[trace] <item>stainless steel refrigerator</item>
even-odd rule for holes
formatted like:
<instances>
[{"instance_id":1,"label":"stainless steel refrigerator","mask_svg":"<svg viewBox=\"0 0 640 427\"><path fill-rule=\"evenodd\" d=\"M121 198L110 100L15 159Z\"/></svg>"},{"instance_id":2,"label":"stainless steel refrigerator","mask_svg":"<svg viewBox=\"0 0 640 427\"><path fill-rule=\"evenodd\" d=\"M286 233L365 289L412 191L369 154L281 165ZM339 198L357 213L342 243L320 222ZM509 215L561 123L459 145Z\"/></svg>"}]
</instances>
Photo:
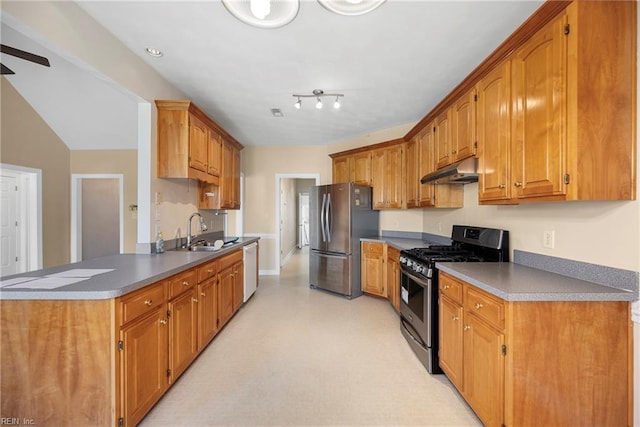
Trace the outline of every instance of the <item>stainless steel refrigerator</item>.
<instances>
[{"instance_id":1,"label":"stainless steel refrigerator","mask_svg":"<svg viewBox=\"0 0 640 427\"><path fill-rule=\"evenodd\" d=\"M336 184L312 187L310 194L310 286L343 295L350 299L362 295L360 280L361 265L360 260L360 237L378 236L379 212L372 210L372 191L370 187L358 186L352 183Z\"/></svg>"}]
</instances>

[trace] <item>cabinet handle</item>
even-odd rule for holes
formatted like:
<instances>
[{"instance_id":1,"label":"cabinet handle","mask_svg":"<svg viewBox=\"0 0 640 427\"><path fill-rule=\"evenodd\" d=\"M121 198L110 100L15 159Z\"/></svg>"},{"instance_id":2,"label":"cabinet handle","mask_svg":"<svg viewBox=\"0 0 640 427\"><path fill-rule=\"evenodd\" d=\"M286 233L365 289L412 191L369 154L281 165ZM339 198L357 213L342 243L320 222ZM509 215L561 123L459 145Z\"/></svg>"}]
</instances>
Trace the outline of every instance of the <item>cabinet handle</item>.
<instances>
[{"instance_id":1,"label":"cabinet handle","mask_svg":"<svg viewBox=\"0 0 640 427\"><path fill-rule=\"evenodd\" d=\"M506 185L504 184L499 184L498 188L499 187L501 189L507 188L506 187Z\"/></svg>"},{"instance_id":2,"label":"cabinet handle","mask_svg":"<svg viewBox=\"0 0 640 427\"><path fill-rule=\"evenodd\" d=\"M198 303L198 299L194 297L192 298L193 302Z\"/></svg>"},{"instance_id":3,"label":"cabinet handle","mask_svg":"<svg viewBox=\"0 0 640 427\"><path fill-rule=\"evenodd\" d=\"M452 153L452 154L456 155L454 154L457 154L457 150L453 150Z\"/></svg>"},{"instance_id":4,"label":"cabinet handle","mask_svg":"<svg viewBox=\"0 0 640 427\"><path fill-rule=\"evenodd\" d=\"M201 296L206 297L206 293L202 292L201 295Z\"/></svg>"},{"instance_id":5,"label":"cabinet handle","mask_svg":"<svg viewBox=\"0 0 640 427\"><path fill-rule=\"evenodd\" d=\"M456 315L452 316L452 320L454 321L458 321L459 320L459 316L454 316Z\"/></svg>"},{"instance_id":6,"label":"cabinet handle","mask_svg":"<svg viewBox=\"0 0 640 427\"><path fill-rule=\"evenodd\" d=\"M213 269L209 269L208 268L207 273L212 273L213 271Z\"/></svg>"},{"instance_id":7,"label":"cabinet handle","mask_svg":"<svg viewBox=\"0 0 640 427\"><path fill-rule=\"evenodd\" d=\"M472 326L467 325L464 325L463 330L466 331L472 328L470 327Z\"/></svg>"},{"instance_id":8,"label":"cabinet handle","mask_svg":"<svg viewBox=\"0 0 640 427\"><path fill-rule=\"evenodd\" d=\"M522 182L516 182L515 181L514 186L520 188L518 187L522 187Z\"/></svg>"},{"instance_id":9,"label":"cabinet handle","mask_svg":"<svg viewBox=\"0 0 640 427\"><path fill-rule=\"evenodd\" d=\"M167 320L165 319L161 319L159 320L160 324L165 325L167 324Z\"/></svg>"},{"instance_id":10,"label":"cabinet handle","mask_svg":"<svg viewBox=\"0 0 640 427\"><path fill-rule=\"evenodd\" d=\"M148 299L144 301L144 304L148 306L152 306L153 302L152 299Z\"/></svg>"},{"instance_id":11,"label":"cabinet handle","mask_svg":"<svg viewBox=\"0 0 640 427\"><path fill-rule=\"evenodd\" d=\"M441 288L441 290L446 290L450 288L450 285L443 285Z\"/></svg>"},{"instance_id":12,"label":"cabinet handle","mask_svg":"<svg viewBox=\"0 0 640 427\"><path fill-rule=\"evenodd\" d=\"M188 281L184 281L181 283L185 286L189 286L189 282Z\"/></svg>"},{"instance_id":13,"label":"cabinet handle","mask_svg":"<svg viewBox=\"0 0 640 427\"><path fill-rule=\"evenodd\" d=\"M483 308L483 304L481 303L476 303L475 306L475 308L479 310L479 309Z\"/></svg>"}]
</instances>

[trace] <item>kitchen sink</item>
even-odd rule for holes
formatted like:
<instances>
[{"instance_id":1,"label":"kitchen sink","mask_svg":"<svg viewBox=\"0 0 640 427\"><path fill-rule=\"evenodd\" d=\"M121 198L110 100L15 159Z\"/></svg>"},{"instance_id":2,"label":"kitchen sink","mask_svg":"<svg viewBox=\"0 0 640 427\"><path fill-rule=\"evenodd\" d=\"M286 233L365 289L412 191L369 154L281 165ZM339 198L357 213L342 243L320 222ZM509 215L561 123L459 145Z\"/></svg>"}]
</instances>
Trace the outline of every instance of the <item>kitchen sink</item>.
<instances>
[{"instance_id":1,"label":"kitchen sink","mask_svg":"<svg viewBox=\"0 0 640 427\"><path fill-rule=\"evenodd\" d=\"M210 242L204 241L199 241L194 244L190 249L192 251L206 251L211 252L219 250L237 243L238 238L234 238L223 241L223 245L216 247L215 242L211 241Z\"/></svg>"}]
</instances>

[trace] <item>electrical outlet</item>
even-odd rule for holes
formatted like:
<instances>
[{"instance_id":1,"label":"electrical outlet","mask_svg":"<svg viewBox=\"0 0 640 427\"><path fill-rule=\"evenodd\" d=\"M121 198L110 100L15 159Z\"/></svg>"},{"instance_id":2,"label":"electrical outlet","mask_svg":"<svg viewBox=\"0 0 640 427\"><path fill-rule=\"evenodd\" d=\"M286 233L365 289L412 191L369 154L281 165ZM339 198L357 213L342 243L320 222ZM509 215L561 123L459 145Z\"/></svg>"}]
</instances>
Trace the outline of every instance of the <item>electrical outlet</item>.
<instances>
[{"instance_id":1,"label":"electrical outlet","mask_svg":"<svg viewBox=\"0 0 640 427\"><path fill-rule=\"evenodd\" d=\"M543 233L543 246L547 248L553 249L555 245L555 231L553 230L545 230Z\"/></svg>"},{"instance_id":2,"label":"electrical outlet","mask_svg":"<svg viewBox=\"0 0 640 427\"><path fill-rule=\"evenodd\" d=\"M156 207L155 213L155 217L156 221L159 221L160 219L160 208L158 207Z\"/></svg>"},{"instance_id":3,"label":"electrical outlet","mask_svg":"<svg viewBox=\"0 0 640 427\"><path fill-rule=\"evenodd\" d=\"M163 200L162 199L162 193L160 192L155 192L155 204L157 205L161 204Z\"/></svg>"}]
</instances>

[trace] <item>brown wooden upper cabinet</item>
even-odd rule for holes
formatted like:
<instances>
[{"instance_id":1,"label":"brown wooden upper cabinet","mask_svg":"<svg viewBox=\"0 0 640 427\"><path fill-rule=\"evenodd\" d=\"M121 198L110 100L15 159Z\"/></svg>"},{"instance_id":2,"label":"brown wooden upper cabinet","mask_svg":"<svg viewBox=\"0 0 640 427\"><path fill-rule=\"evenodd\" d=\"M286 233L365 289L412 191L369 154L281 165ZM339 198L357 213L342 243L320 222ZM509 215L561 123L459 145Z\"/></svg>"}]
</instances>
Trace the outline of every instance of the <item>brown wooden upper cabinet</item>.
<instances>
[{"instance_id":1,"label":"brown wooden upper cabinet","mask_svg":"<svg viewBox=\"0 0 640 427\"><path fill-rule=\"evenodd\" d=\"M240 151L244 148L191 102L186 100L168 101L157 100L158 116L158 178L189 178L199 180L199 192L198 209L240 209Z\"/></svg>"},{"instance_id":2,"label":"brown wooden upper cabinet","mask_svg":"<svg viewBox=\"0 0 640 427\"><path fill-rule=\"evenodd\" d=\"M635 200L635 108L636 2L586 2L574 1L515 50L507 60L493 69L479 84L478 128L480 151L480 186L479 199L481 203L518 203L530 201L575 200ZM506 104L507 99L510 104L511 118Z\"/></svg>"},{"instance_id":3,"label":"brown wooden upper cabinet","mask_svg":"<svg viewBox=\"0 0 640 427\"><path fill-rule=\"evenodd\" d=\"M372 173L373 195L373 209L398 209L406 207L404 198L405 174L405 160L404 155L406 144L402 143L397 144L377 149L372 152Z\"/></svg>"},{"instance_id":4,"label":"brown wooden upper cabinet","mask_svg":"<svg viewBox=\"0 0 640 427\"><path fill-rule=\"evenodd\" d=\"M451 140L450 155L451 163L457 162L464 159L475 155L477 146L476 133L476 105L477 97L475 88L473 88L457 100L451 107Z\"/></svg>"},{"instance_id":5,"label":"brown wooden upper cabinet","mask_svg":"<svg viewBox=\"0 0 640 427\"><path fill-rule=\"evenodd\" d=\"M372 186L371 162L372 158L372 151L368 150L363 152L335 157L333 160L333 172L332 183L354 182L357 185Z\"/></svg>"}]
</instances>

